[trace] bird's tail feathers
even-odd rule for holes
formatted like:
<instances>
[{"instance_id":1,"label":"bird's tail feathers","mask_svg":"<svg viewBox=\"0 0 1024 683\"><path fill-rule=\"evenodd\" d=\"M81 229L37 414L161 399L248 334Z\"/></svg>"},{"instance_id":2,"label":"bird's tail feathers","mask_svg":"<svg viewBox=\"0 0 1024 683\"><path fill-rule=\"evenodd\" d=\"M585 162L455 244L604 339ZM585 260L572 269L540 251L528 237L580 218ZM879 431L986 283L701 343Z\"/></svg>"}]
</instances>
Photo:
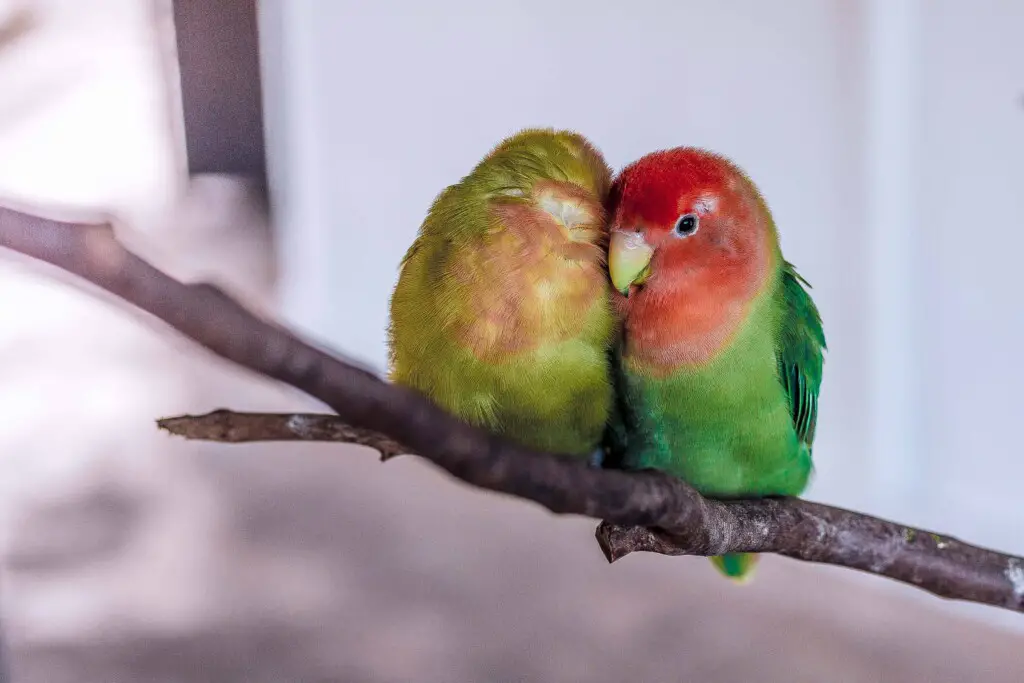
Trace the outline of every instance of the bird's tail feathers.
<instances>
[{"instance_id":1,"label":"bird's tail feathers","mask_svg":"<svg viewBox=\"0 0 1024 683\"><path fill-rule=\"evenodd\" d=\"M725 576L736 583L747 583L752 579L759 557L756 553L734 553L709 558L714 566Z\"/></svg>"}]
</instances>

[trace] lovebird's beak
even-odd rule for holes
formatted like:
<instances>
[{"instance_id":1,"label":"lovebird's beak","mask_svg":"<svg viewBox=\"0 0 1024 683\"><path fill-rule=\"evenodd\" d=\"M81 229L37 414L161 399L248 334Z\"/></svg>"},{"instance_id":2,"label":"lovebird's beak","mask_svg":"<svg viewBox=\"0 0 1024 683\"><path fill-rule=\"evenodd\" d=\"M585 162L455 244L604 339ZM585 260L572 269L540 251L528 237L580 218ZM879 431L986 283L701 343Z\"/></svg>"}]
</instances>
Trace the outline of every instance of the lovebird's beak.
<instances>
[{"instance_id":1,"label":"lovebird's beak","mask_svg":"<svg viewBox=\"0 0 1024 683\"><path fill-rule=\"evenodd\" d=\"M630 287L635 284L642 284L650 274L650 263L654 253L654 248L649 245L641 233L613 230L611 236L609 247L608 266L612 283L615 289L624 295L628 296Z\"/></svg>"}]
</instances>

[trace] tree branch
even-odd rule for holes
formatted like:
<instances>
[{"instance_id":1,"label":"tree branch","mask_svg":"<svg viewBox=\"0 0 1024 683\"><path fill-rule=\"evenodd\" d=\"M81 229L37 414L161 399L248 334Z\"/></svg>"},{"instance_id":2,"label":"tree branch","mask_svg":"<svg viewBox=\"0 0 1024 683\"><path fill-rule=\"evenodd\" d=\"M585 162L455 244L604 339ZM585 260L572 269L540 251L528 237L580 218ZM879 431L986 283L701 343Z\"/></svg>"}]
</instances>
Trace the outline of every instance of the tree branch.
<instances>
[{"instance_id":1,"label":"tree branch","mask_svg":"<svg viewBox=\"0 0 1024 683\"><path fill-rule=\"evenodd\" d=\"M222 409L198 416L187 415L158 419L157 426L171 434L190 439L231 443L287 441L337 442L367 446L379 452L383 461L402 454L411 454L410 450L381 433L352 427L335 415L307 413L286 414L276 413L244 413Z\"/></svg>"},{"instance_id":2,"label":"tree branch","mask_svg":"<svg viewBox=\"0 0 1024 683\"><path fill-rule=\"evenodd\" d=\"M603 521L597 530L597 540L610 563L633 552L644 551L670 555L709 555L738 550L773 552L808 561L836 564L896 578L945 596L969 599L960 594L968 585L993 579L996 583L971 589L997 594L1004 578L1024 593L1024 564L1018 559L980 549L951 538L840 509L792 499L780 499L722 502L701 499L708 508L701 522L704 526L674 533L638 526L623 526ZM166 418L158 421L159 426L172 434L191 439L236 443L254 441L318 441L354 443L378 449L385 458L412 452L382 434L352 428L335 415L252 413L219 410L203 415Z\"/></svg>"},{"instance_id":3,"label":"tree branch","mask_svg":"<svg viewBox=\"0 0 1024 683\"><path fill-rule=\"evenodd\" d=\"M654 472L624 472L591 469L576 459L531 451L462 422L410 390L386 383L371 373L317 349L281 327L259 319L215 287L180 283L123 249L108 227L67 224L0 209L0 245L71 272L152 314L216 354L262 374L291 385L326 403L338 413L338 420L364 432L378 432L472 485L536 501L555 513L584 515L606 520L598 529L598 538L610 561L639 550L672 554L713 555L729 552L766 552L857 569L909 583L940 596L1024 611L1024 560L865 515L795 499L719 501L704 498L682 481Z\"/></svg>"}]
</instances>

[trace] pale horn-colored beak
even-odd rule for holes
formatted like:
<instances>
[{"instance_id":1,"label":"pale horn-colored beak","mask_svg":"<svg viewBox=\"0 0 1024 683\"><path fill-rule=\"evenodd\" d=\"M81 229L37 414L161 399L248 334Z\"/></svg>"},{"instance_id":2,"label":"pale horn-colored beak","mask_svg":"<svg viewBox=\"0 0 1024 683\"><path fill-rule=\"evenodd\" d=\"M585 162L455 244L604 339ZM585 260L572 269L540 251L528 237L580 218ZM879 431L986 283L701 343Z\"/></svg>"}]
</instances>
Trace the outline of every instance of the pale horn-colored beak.
<instances>
[{"instance_id":1,"label":"pale horn-colored beak","mask_svg":"<svg viewBox=\"0 0 1024 683\"><path fill-rule=\"evenodd\" d=\"M647 243L642 234L635 232L628 232L613 230L611 236L609 247L608 264L610 277L615 289L627 297L631 286L642 284L650 274L650 263L654 253L654 248Z\"/></svg>"}]
</instances>

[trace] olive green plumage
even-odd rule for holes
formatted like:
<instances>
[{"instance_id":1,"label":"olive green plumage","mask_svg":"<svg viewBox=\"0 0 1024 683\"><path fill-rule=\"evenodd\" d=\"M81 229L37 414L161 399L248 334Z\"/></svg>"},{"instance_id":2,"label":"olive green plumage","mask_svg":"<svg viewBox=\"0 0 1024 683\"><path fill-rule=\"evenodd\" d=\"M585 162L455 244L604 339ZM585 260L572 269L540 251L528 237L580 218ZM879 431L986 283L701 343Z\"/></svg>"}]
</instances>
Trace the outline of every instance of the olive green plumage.
<instances>
[{"instance_id":1,"label":"olive green plumage","mask_svg":"<svg viewBox=\"0 0 1024 683\"><path fill-rule=\"evenodd\" d=\"M391 379L421 392L452 414L536 449L582 455L590 455L599 445L612 398L607 357L615 329L601 247L606 228L603 205L610 183L610 172L599 152L581 136L570 131L526 130L502 142L459 182L445 189L435 200L403 262L391 302L389 336Z\"/></svg>"}]
</instances>

